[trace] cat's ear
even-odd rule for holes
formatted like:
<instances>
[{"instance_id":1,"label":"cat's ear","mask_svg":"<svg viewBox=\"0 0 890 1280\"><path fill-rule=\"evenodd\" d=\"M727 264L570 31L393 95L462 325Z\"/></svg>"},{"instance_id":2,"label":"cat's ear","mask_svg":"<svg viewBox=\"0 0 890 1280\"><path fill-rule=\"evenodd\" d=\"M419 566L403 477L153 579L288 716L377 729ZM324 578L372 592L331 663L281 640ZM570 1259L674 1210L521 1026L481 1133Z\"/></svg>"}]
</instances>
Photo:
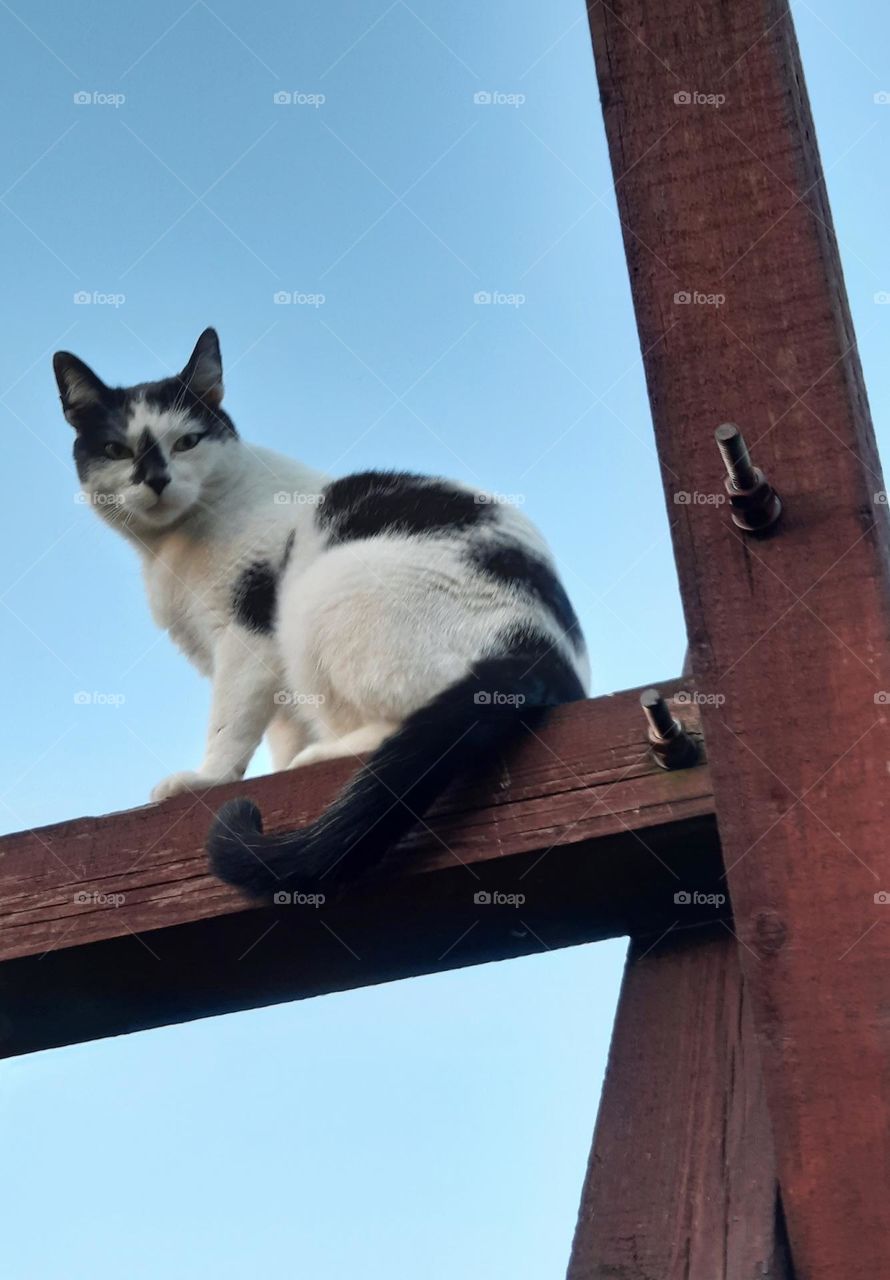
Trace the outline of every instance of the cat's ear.
<instances>
[{"instance_id":1,"label":"cat's ear","mask_svg":"<svg viewBox=\"0 0 890 1280\"><path fill-rule=\"evenodd\" d=\"M77 428L80 416L104 402L109 398L109 389L87 365L73 354L64 351L55 353L53 360L53 366L59 390L64 415L71 425Z\"/></svg>"},{"instance_id":2,"label":"cat's ear","mask_svg":"<svg viewBox=\"0 0 890 1280\"><path fill-rule=\"evenodd\" d=\"M213 328L207 328L200 336L189 360L180 377L197 397L213 409L219 407L223 398L223 387L222 364L218 335Z\"/></svg>"}]
</instances>

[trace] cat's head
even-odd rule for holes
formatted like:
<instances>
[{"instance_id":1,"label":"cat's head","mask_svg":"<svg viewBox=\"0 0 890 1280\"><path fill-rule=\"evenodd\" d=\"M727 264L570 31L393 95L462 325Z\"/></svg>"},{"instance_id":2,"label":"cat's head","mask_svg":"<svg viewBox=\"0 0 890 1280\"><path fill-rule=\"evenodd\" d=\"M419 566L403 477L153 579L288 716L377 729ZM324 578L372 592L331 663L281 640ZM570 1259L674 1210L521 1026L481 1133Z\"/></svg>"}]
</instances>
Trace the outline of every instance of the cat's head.
<instances>
[{"instance_id":1,"label":"cat's head","mask_svg":"<svg viewBox=\"0 0 890 1280\"><path fill-rule=\"evenodd\" d=\"M222 363L217 333L209 328L203 332L181 374L127 388L107 387L85 363L67 351L54 354L53 363L65 418L75 428L74 459L85 496L107 520L137 537L168 529L202 504L231 460L231 452L238 439L234 425L221 406L223 394Z\"/></svg>"}]
</instances>

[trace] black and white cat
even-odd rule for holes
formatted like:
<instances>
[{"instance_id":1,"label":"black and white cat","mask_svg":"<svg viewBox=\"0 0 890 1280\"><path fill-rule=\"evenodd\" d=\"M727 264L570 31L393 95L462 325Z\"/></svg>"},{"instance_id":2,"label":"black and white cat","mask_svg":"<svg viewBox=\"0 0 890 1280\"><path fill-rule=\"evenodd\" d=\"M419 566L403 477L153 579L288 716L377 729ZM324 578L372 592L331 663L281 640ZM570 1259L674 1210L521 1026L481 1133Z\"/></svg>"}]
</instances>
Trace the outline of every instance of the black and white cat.
<instances>
[{"instance_id":1,"label":"black and white cat","mask_svg":"<svg viewBox=\"0 0 890 1280\"><path fill-rule=\"evenodd\" d=\"M396 472L365 472L333 480L284 456L243 442L222 406L223 384L218 335L208 328L179 375L126 388L109 388L78 357L57 352L54 367L65 417L75 429L74 455L82 488L96 511L138 548L153 616L214 686L205 758L198 770L167 776L151 792L154 801L240 779L265 732L277 770L372 751L370 759L320 820L290 835L264 837L259 812L249 800L232 800L217 814L207 843L213 869L224 879L260 895L278 888L340 885L374 866L456 776L485 765L541 708L584 697L589 670L579 625L539 532L517 509L460 483Z\"/></svg>"}]
</instances>

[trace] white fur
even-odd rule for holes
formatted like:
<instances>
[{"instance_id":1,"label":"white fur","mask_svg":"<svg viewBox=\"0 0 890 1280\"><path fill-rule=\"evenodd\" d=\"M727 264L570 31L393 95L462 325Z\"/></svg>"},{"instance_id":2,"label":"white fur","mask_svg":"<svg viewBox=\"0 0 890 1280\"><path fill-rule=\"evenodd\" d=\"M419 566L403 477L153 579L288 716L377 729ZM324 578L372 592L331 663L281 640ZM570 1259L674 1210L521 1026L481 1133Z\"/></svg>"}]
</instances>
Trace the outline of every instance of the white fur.
<instances>
[{"instance_id":1,"label":"white fur","mask_svg":"<svg viewBox=\"0 0 890 1280\"><path fill-rule=\"evenodd\" d=\"M420 538L390 536L327 547L315 525L317 500L327 478L287 458L233 439L206 439L188 453L173 452L175 440L195 427L182 411L161 413L138 401L131 414L127 432L134 445L146 427L155 435L166 459L172 480L159 499L147 486L131 484L132 460L99 467L85 485L97 511L139 548L152 614L199 670L213 681L212 707L204 759L197 771L172 774L153 788L155 801L242 777L261 738L267 731L276 769L373 749L411 713L468 672L502 626L530 619L570 659L586 684L586 661L574 653L544 609L536 609L507 588L469 570L460 554L465 541L449 535ZM296 539L278 590L278 622L271 636L252 632L232 617L232 588L242 571L259 560L280 564L290 531ZM545 543L529 521L514 508L504 507L497 512L498 525L535 554L549 558Z\"/></svg>"}]
</instances>

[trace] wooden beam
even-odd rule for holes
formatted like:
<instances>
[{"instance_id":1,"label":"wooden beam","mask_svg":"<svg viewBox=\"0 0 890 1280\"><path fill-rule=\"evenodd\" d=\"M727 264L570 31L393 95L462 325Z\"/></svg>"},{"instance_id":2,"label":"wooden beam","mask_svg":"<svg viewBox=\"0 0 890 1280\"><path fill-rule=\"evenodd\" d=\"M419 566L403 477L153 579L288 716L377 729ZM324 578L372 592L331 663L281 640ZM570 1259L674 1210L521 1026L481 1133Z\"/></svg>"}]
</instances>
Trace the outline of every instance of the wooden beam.
<instances>
[{"instance_id":1,"label":"wooden beam","mask_svg":"<svg viewBox=\"0 0 890 1280\"><path fill-rule=\"evenodd\" d=\"M621 1275L656 1280L791 1280L778 1197L773 1145L757 1045L734 940L729 931L671 934L660 941L634 940L630 947L567 1280L607 1280Z\"/></svg>"},{"instance_id":2,"label":"wooden beam","mask_svg":"<svg viewBox=\"0 0 890 1280\"><path fill-rule=\"evenodd\" d=\"M712 701L702 706L720 830L765 1076L795 1269L809 1280L868 1280L885 1272L890 1207L890 909L876 893L890 888L890 800L888 720L890 609L887 508L877 495L884 489L790 11L778 0L596 0L589 8L602 102L698 690ZM786 515L773 537L753 541L733 526L726 507L712 431L726 419L742 425L754 457L784 498Z\"/></svg>"},{"instance_id":3,"label":"wooden beam","mask_svg":"<svg viewBox=\"0 0 890 1280\"><path fill-rule=\"evenodd\" d=\"M292 829L319 814L354 767L339 761L217 789L212 794L23 833L0 840L0 1051L7 1055L305 996L678 923L689 926L728 912L727 905L674 904L675 892L724 893L707 766L667 773L649 758L637 690L562 708L477 783L455 790L430 814L428 826L393 858L387 875L336 906L288 905L257 909L207 873L203 845L211 814L229 794L247 793L259 803L270 831ZM524 895L518 906L476 901L476 894ZM695 706L678 708L691 729L698 725Z\"/></svg>"}]
</instances>

